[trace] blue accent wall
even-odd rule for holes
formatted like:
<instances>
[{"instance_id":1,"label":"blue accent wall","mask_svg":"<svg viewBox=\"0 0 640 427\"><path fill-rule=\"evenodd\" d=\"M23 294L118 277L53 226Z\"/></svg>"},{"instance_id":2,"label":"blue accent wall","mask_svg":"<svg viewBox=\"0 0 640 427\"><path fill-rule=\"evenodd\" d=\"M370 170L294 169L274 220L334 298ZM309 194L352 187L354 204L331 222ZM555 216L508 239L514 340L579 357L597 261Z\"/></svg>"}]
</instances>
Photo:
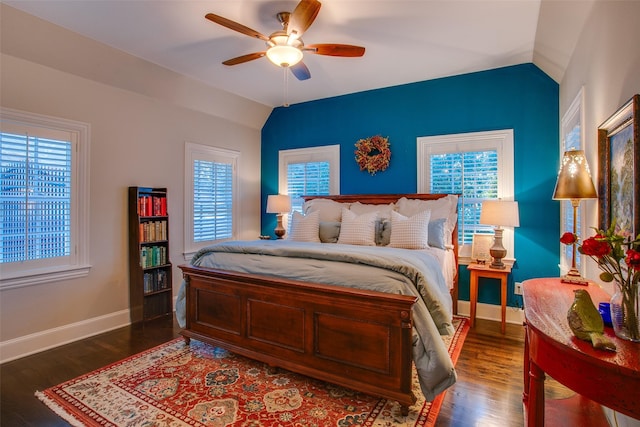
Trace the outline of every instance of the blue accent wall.
<instances>
[{"instance_id":1,"label":"blue accent wall","mask_svg":"<svg viewBox=\"0 0 640 427\"><path fill-rule=\"evenodd\" d=\"M276 216L264 213L267 195L278 193L278 150L340 144L340 194L412 193L417 192L417 137L505 129L514 129L515 197L520 207L520 227L515 230L515 256L517 260L509 286L508 305L515 306L521 304L520 297L513 296L513 282L535 277L559 276L559 202L551 200L559 163L559 85L532 63L334 97L274 109L262 130L262 234L272 235ZM354 159L355 141L377 134L389 138L392 154L389 169L374 176L360 170ZM478 302L499 304L499 286L480 285ZM460 265L460 299L469 300L469 276L465 267Z\"/></svg>"}]
</instances>

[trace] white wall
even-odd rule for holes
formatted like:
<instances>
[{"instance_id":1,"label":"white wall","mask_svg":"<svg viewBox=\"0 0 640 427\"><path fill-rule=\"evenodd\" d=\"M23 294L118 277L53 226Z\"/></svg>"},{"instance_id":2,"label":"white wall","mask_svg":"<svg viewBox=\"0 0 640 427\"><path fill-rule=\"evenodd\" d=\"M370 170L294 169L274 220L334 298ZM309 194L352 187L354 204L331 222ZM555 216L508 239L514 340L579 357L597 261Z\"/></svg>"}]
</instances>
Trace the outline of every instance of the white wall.
<instances>
[{"instance_id":1,"label":"white wall","mask_svg":"<svg viewBox=\"0 0 640 427\"><path fill-rule=\"evenodd\" d=\"M132 185L168 187L170 227L170 257L175 266L183 263L184 141L232 149L242 153L239 164L240 188L240 238L252 238L260 234L260 130L271 108L188 80L183 77L2 5L2 53L0 66L1 106L85 122L91 125L90 194L90 274L84 278L0 291L0 360L5 361L36 351L127 324L129 320L128 306L127 187ZM174 295L178 292L181 276L177 266L174 270ZM82 62L75 70L69 67L71 62ZM230 111L236 111L233 118L226 117Z\"/></svg>"},{"instance_id":2,"label":"white wall","mask_svg":"<svg viewBox=\"0 0 640 427\"><path fill-rule=\"evenodd\" d=\"M586 143L586 152L595 182L597 183L598 166L597 161L597 127L634 95L640 93L640 26L637 21L640 16L640 1L597 1L592 8L583 31L574 51L560 86L560 107L561 115L565 112L581 87L584 86L585 96L584 100ZM598 226L597 201L583 201L586 207L587 228ZM606 410L612 424L620 427L640 426L640 420L633 420L618 413L614 424L612 411ZM589 259L585 276L595 281L600 273L595 263ZM604 286L611 292L611 286Z\"/></svg>"},{"instance_id":3,"label":"white wall","mask_svg":"<svg viewBox=\"0 0 640 427\"><path fill-rule=\"evenodd\" d=\"M560 85L560 113L564 114L580 89L584 87L584 103L585 121L583 125L586 138L585 147L594 182L597 186L598 167L597 146L597 127L635 94L640 93L640 48L638 44L640 37L640 26L637 21L640 16L640 1L596 1L591 9L582 33L572 55L567 69ZM598 226L597 200L581 201L585 208L587 229ZM586 277L596 280L600 272L595 264L588 259Z\"/></svg>"}]
</instances>

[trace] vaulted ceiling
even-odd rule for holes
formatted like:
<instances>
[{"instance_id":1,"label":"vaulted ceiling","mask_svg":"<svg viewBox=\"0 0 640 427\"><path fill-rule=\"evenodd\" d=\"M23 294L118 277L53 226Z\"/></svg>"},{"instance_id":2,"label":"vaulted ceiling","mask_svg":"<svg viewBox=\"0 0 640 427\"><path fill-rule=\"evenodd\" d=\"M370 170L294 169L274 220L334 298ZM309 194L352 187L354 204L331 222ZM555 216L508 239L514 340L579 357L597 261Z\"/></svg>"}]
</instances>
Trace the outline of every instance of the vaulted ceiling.
<instances>
[{"instance_id":1,"label":"vaulted ceiling","mask_svg":"<svg viewBox=\"0 0 640 427\"><path fill-rule=\"evenodd\" d=\"M364 46L367 52L360 59L305 54L304 62L311 72L311 79L299 81L285 69L275 66L265 57L234 66L225 66L221 62L241 55L266 50L264 41L241 34L205 19L207 12L217 14L267 35L281 28L276 16L278 12L294 10L298 1L264 0L3 0L6 4L100 42L210 85L269 106L301 102L384 87L524 63L533 62L559 83L584 24L584 18L593 0L563 1L559 0L321 0L322 6L313 24L303 35L305 44L336 43Z\"/></svg>"}]
</instances>

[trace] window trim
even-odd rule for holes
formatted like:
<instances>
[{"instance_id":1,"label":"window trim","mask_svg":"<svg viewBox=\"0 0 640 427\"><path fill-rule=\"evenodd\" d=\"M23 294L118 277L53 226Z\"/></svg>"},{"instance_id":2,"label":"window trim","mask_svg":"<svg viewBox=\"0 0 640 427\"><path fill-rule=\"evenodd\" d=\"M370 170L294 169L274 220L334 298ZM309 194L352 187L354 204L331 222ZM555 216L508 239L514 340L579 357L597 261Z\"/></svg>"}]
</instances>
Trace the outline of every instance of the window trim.
<instances>
[{"instance_id":1,"label":"window trim","mask_svg":"<svg viewBox=\"0 0 640 427\"><path fill-rule=\"evenodd\" d=\"M91 130L90 124L72 120L12 109L0 106L0 122L14 126L43 128L47 130L67 132L73 135L71 206L72 217L71 228L71 253L68 263L38 268L17 269L9 272L5 265L0 283L0 290L10 289L39 284L72 279L87 276L91 267L89 263L90 258L89 247L89 208L90 204L89 181L90 138Z\"/></svg>"},{"instance_id":2,"label":"window trim","mask_svg":"<svg viewBox=\"0 0 640 427\"><path fill-rule=\"evenodd\" d=\"M330 172L329 185L329 195L340 195L340 144L332 145L293 149L279 150L278 183L278 190L279 194L288 194L288 165L291 163L299 163L320 162L325 161L329 163ZM290 214L283 215L283 225L285 229L289 229Z\"/></svg>"},{"instance_id":3,"label":"window trim","mask_svg":"<svg viewBox=\"0 0 640 427\"><path fill-rule=\"evenodd\" d=\"M238 221L237 212L239 180L238 179L238 165L240 157L240 151L231 150L189 142L185 142L185 161L184 214L184 250L183 254L185 261L190 261L193 255L202 248L215 242L237 239L238 231ZM232 236L228 239L222 239L207 241L195 242L193 236L193 199L194 189L193 162L196 160L202 160L218 162L227 162L232 164L233 171L232 184Z\"/></svg>"},{"instance_id":4,"label":"window trim","mask_svg":"<svg viewBox=\"0 0 640 427\"><path fill-rule=\"evenodd\" d=\"M419 193L428 193L430 189L430 164L429 159L431 154L440 154L467 151L496 150L498 154L498 198L505 200L514 200L514 133L513 129L500 130L417 137L417 187ZM509 256L503 260L510 262L515 262L514 241L514 227L504 227L503 242ZM470 262L471 245L459 245L460 264L464 264Z\"/></svg>"}]
</instances>

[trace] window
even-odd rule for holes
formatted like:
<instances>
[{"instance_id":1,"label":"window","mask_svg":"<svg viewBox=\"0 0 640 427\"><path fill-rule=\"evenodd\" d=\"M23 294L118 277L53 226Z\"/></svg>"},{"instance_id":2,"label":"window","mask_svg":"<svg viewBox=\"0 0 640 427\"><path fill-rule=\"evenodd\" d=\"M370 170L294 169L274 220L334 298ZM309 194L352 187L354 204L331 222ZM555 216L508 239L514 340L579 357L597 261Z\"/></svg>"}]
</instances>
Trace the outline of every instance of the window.
<instances>
[{"instance_id":1,"label":"window","mask_svg":"<svg viewBox=\"0 0 640 427\"><path fill-rule=\"evenodd\" d=\"M0 198L2 221L0 228L0 264L3 272L0 287L10 288L84 276L88 275L88 182L89 125L82 123L7 109L2 109L0 136Z\"/></svg>"},{"instance_id":2,"label":"window","mask_svg":"<svg viewBox=\"0 0 640 427\"><path fill-rule=\"evenodd\" d=\"M301 211L303 202L302 195L320 195L339 194L339 145L327 146L299 149L283 150L279 151L279 194L287 194L291 197L292 211Z\"/></svg>"},{"instance_id":3,"label":"window","mask_svg":"<svg viewBox=\"0 0 640 427\"><path fill-rule=\"evenodd\" d=\"M582 87L563 117L561 123L562 139L560 147L560 155L559 159L561 159L565 151L576 149L584 149L583 134L581 124L584 120L582 107L584 92ZM570 200L560 200L560 235L566 231L573 231L573 208ZM573 246L569 245L560 244L560 264L561 274L566 274L572 266ZM576 229L579 237L584 235L584 230L581 218L582 209L580 204L576 211ZM577 269L583 273L580 254L577 250L575 260Z\"/></svg>"},{"instance_id":4,"label":"window","mask_svg":"<svg viewBox=\"0 0 640 427\"><path fill-rule=\"evenodd\" d=\"M199 249L216 241L233 239L236 235L235 209L237 193L237 163L239 156L238 152L190 143L185 144L185 168L187 175L185 190L185 258L189 259Z\"/></svg>"},{"instance_id":5,"label":"window","mask_svg":"<svg viewBox=\"0 0 640 427\"><path fill-rule=\"evenodd\" d=\"M500 198L512 201L514 195L513 176L513 130L495 131L418 138L418 191L429 193L454 193L460 195L458 209L458 237L462 252L469 253L474 233L492 233L493 227L479 224L482 200ZM509 255L513 257L513 229L506 228L503 235L503 243L507 249Z\"/></svg>"}]
</instances>

